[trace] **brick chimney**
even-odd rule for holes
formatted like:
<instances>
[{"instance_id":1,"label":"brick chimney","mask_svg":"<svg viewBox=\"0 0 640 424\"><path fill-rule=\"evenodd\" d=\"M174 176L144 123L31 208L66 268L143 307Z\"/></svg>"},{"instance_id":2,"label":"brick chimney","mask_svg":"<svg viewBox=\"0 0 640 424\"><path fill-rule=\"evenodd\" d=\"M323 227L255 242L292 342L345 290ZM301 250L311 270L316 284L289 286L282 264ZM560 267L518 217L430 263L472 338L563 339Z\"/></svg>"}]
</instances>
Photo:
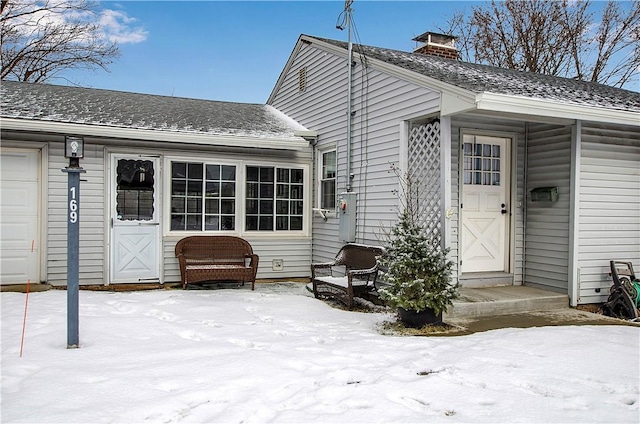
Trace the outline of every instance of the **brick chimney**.
<instances>
[{"instance_id":1,"label":"brick chimney","mask_svg":"<svg viewBox=\"0 0 640 424\"><path fill-rule=\"evenodd\" d=\"M413 39L415 42L424 44L419 45L414 49L414 53L418 53L452 59L458 59L458 52L455 46L455 41L457 37L453 36L431 32L427 32Z\"/></svg>"}]
</instances>

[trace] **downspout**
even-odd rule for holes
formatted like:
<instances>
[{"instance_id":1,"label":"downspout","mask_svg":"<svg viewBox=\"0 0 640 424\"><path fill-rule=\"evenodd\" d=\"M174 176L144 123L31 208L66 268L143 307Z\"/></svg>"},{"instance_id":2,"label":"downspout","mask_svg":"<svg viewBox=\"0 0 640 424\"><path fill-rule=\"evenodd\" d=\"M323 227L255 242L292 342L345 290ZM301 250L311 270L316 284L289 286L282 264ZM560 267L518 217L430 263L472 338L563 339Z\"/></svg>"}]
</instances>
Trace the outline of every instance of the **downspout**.
<instances>
[{"instance_id":1,"label":"downspout","mask_svg":"<svg viewBox=\"0 0 640 424\"><path fill-rule=\"evenodd\" d=\"M311 179L312 185L311 189L312 207L313 211L313 194L316 189L316 182L317 174L316 163L317 165L316 159L317 155L316 148L318 142L318 138L317 133L314 135L309 134L303 136L312 148L312 154ZM310 226L309 231L311 235L311 262L313 262L314 255L313 230L313 213L308 221Z\"/></svg>"},{"instance_id":2,"label":"downspout","mask_svg":"<svg viewBox=\"0 0 640 424\"><path fill-rule=\"evenodd\" d=\"M525 122L524 158L524 167L523 171L524 175L523 182L522 212L523 216L523 237L522 252L523 262L522 267L523 271L522 280L522 285L526 285L527 268L526 241L528 228L527 227L528 203L528 185L527 187L528 179L528 162L529 132L530 126L529 122ZM514 272L515 270L515 256L514 258Z\"/></svg>"},{"instance_id":3,"label":"downspout","mask_svg":"<svg viewBox=\"0 0 640 424\"><path fill-rule=\"evenodd\" d=\"M311 179L312 185L311 189L312 195L311 194L312 202L312 209L314 205L313 203L314 201L313 192L316 191L317 183L316 185L316 180L318 173L316 168L317 164L316 160L317 152L316 154L317 137L307 140L312 147L312 164L311 171L312 175ZM314 263L314 240L313 233L314 229L313 226L314 216L312 211L311 217L309 220L310 227L309 229L309 233L311 236L311 244L310 248L311 262Z\"/></svg>"}]
</instances>

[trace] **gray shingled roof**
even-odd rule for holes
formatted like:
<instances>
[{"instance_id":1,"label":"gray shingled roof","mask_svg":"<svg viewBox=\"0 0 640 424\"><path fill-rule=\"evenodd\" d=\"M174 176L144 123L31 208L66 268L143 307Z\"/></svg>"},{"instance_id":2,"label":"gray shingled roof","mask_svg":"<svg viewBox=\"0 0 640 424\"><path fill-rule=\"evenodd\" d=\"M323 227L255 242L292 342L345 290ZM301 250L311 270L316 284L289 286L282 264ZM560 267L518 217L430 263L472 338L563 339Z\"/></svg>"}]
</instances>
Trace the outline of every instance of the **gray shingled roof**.
<instances>
[{"instance_id":1,"label":"gray shingled roof","mask_svg":"<svg viewBox=\"0 0 640 424\"><path fill-rule=\"evenodd\" d=\"M225 102L183 98L54 85L3 81L0 87L0 116L6 118L86 124L106 127L129 128L182 133L216 135L226 136L230 135L287 140L300 139L294 136L294 131L306 129L269 105Z\"/></svg>"},{"instance_id":2,"label":"gray shingled roof","mask_svg":"<svg viewBox=\"0 0 640 424\"><path fill-rule=\"evenodd\" d=\"M552 101L552 102L635 112L640 112L640 93L612 87L600 84L527 72L513 70L414 53L363 45L354 45L354 52L360 52L365 55L464 89L476 94L484 92ZM347 43L340 41L310 36L306 36L346 49Z\"/></svg>"}]
</instances>

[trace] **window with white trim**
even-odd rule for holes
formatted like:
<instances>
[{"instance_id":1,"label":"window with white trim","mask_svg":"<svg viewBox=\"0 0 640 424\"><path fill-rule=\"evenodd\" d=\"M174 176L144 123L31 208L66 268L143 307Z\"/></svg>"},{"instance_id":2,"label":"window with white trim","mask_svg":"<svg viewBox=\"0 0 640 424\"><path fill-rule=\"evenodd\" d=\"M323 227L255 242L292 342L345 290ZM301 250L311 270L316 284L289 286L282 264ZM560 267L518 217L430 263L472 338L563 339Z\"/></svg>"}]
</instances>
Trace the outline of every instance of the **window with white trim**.
<instances>
[{"instance_id":1,"label":"window with white trim","mask_svg":"<svg viewBox=\"0 0 640 424\"><path fill-rule=\"evenodd\" d=\"M336 149L325 151L320 154L320 162L318 168L320 172L319 203L320 209L326 209L333 210L336 205L336 187L337 165L337 158Z\"/></svg>"},{"instance_id":2,"label":"window with white trim","mask_svg":"<svg viewBox=\"0 0 640 424\"><path fill-rule=\"evenodd\" d=\"M236 207L236 167L232 165L211 164L198 162L177 162L171 162L171 230L178 231L209 231L236 230Z\"/></svg>"},{"instance_id":3,"label":"window with white trim","mask_svg":"<svg viewBox=\"0 0 640 424\"><path fill-rule=\"evenodd\" d=\"M304 172L302 168L289 168L254 166L246 166L246 209L245 226L247 231L294 231L303 229L304 201Z\"/></svg>"}]
</instances>

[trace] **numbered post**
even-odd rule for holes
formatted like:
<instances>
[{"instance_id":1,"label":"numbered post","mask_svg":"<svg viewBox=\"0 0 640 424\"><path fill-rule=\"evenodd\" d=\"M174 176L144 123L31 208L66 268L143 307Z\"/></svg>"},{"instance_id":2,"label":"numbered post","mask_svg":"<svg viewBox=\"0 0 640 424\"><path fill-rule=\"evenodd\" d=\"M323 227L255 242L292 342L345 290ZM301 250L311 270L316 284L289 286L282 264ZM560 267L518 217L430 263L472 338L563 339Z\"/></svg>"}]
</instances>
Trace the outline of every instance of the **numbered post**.
<instances>
[{"instance_id":1,"label":"numbered post","mask_svg":"<svg viewBox=\"0 0 640 424\"><path fill-rule=\"evenodd\" d=\"M75 348L79 347L79 176L80 172L68 172L68 208L67 259L67 322L68 326L67 337L67 348Z\"/></svg>"},{"instance_id":2,"label":"numbered post","mask_svg":"<svg viewBox=\"0 0 640 424\"><path fill-rule=\"evenodd\" d=\"M65 155L70 161L69 167L62 169L68 175L67 232L67 348L79 348L79 235L80 213L80 174L86 172L79 164L79 160L83 155L83 139L76 137L66 137Z\"/></svg>"}]
</instances>

